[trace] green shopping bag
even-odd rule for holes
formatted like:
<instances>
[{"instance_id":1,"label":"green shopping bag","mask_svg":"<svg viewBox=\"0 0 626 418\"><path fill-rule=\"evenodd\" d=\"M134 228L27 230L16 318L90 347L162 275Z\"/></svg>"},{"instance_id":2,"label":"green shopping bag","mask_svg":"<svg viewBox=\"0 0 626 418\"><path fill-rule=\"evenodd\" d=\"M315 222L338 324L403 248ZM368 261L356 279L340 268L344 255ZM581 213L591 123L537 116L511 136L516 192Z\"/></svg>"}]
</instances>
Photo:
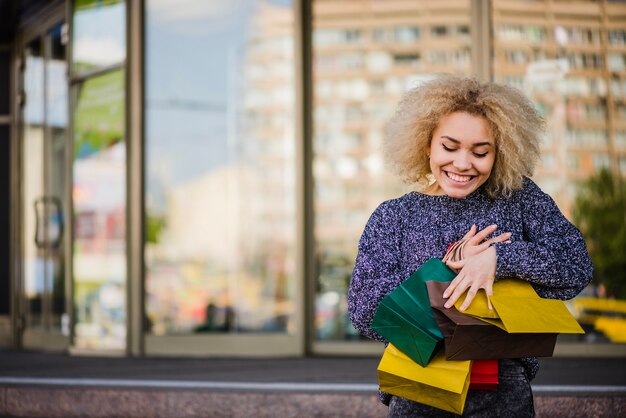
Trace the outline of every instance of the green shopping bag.
<instances>
[{"instance_id":1,"label":"green shopping bag","mask_svg":"<svg viewBox=\"0 0 626 418\"><path fill-rule=\"evenodd\" d=\"M457 275L439 259L432 258L425 263L407 279L381 301L374 316L371 328L386 339L411 359L421 365L425 367L437 351L443 338L431 309L428 293L425 285L426 281L437 281L444 282L451 281Z\"/></svg>"}]
</instances>

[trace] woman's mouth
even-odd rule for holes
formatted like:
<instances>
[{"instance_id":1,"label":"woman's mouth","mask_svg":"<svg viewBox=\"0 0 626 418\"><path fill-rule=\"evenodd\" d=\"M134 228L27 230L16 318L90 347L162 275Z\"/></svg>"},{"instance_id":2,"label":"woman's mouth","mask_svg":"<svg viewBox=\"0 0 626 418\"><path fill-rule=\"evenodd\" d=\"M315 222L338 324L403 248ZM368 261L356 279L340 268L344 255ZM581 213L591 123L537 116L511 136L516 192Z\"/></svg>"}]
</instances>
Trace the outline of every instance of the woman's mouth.
<instances>
[{"instance_id":1,"label":"woman's mouth","mask_svg":"<svg viewBox=\"0 0 626 418\"><path fill-rule=\"evenodd\" d=\"M463 183L471 181L474 177L475 176L460 175L446 171L445 174L446 172L447 177L456 182L461 182Z\"/></svg>"}]
</instances>

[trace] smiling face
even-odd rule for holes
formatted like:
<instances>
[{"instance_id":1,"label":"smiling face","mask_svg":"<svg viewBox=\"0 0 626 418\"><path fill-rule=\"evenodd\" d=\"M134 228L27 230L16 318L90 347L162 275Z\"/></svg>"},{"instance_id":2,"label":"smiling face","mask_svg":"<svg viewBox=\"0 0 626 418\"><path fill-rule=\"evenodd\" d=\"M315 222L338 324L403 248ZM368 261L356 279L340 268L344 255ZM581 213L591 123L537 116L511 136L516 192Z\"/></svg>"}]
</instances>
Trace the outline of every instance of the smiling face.
<instances>
[{"instance_id":1,"label":"smiling face","mask_svg":"<svg viewBox=\"0 0 626 418\"><path fill-rule=\"evenodd\" d=\"M487 120L483 117L475 116L465 112L455 112L441 118L437 127L434 131L431 139L430 152L430 169L436 181L435 193L447 195L456 198L464 198L476 190L488 180L494 165L496 154L495 142L489 132Z\"/></svg>"}]
</instances>

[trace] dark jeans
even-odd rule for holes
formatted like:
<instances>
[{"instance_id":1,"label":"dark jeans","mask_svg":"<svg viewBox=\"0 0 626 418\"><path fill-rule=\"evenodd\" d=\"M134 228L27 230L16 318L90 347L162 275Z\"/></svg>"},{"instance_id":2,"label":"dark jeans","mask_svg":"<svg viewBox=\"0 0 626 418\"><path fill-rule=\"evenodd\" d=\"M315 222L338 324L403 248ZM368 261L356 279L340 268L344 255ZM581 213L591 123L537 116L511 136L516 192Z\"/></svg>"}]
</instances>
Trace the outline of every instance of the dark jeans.
<instances>
[{"instance_id":1,"label":"dark jeans","mask_svg":"<svg viewBox=\"0 0 626 418\"><path fill-rule=\"evenodd\" d=\"M469 390L462 417L507 418L531 418L535 416L533 397L529 381L521 363L517 360L501 359L499 363L499 376L497 390L493 391L483 390ZM395 396L390 399L388 418L411 417L427 417L448 418L459 417L459 415L402 398Z\"/></svg>"}]
</instances>

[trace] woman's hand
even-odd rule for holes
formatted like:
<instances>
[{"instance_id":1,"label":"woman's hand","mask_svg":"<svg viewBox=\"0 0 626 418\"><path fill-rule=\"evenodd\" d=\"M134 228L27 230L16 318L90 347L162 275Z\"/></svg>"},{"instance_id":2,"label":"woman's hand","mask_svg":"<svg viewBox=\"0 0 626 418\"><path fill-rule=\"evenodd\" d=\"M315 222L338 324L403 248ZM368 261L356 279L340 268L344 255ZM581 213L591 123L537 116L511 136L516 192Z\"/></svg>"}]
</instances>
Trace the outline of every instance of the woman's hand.
<instances>
[{"instance_id":1,"label":"woman's hand","mask_svg":"<svg viewBox=\"0 0 626 418\"><path fill-rule=\"evenodd\" d=\"M507 232L486 240L485 240L487 236L496 231L497 225L494 224L489 226L478 232L475 224L470 229L462 239L467 241L462 251L462 259L465 259L484 251L494 243L510 241L511 233ZM448 267L452 267L448 262Z\"/></svg>"},{"instance_id":2,"label":"woman's hand","mask_svg":"<svg viewBox=\"0 0 626 418\"><path fill-rule=\"evenodd\" d=\"M489 297L493 294L493 283L495 279L496 265L496 251L494 247L489 247L484 250L457 262L448 262L449 267L461 269L458 274L445 291L443 295L444 299L450 297L443 307L448 308L454 305L461 295L468 289L468 292L464 302L460 307L460 311L467 309L479 290L484 289L487 295L489 309L492 309Z\"/></svg>"}]
</instances>

